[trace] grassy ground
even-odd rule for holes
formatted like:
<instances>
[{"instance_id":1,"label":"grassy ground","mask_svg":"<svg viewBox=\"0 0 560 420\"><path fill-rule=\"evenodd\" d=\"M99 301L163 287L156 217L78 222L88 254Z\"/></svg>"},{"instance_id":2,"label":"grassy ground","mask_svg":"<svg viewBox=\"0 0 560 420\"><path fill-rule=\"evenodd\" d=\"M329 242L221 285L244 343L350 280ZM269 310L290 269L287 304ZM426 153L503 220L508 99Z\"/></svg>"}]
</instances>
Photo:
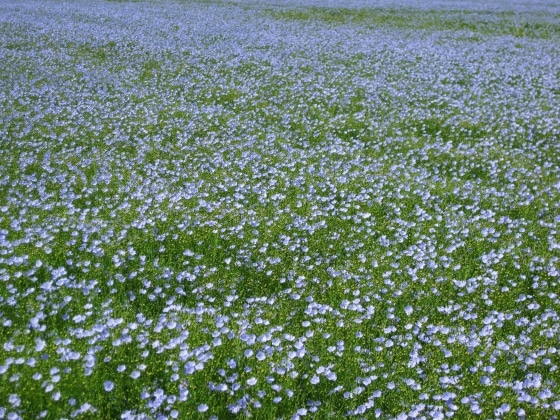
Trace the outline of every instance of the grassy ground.
<instances>
[{"instance_id":1,"label":"grassy ground","mask_svg":"<svg viewBox=\"0 0 560 420\"><path fill-rule=\"evenodd\" d=\"M280 9L274 10L273 15L277 17L289 20L299 20L315 22L319 21L334 24L362 25L369 28L396 28L406 30L455 31L466 31L478 40L477 34L497 36L506 36L555 39L560 35L559 16L555 13L551 14L542 12L522 13L511 11L463 10L427 10L408 8L339 8L311 6L307 7Z\"/></svg>"},{"instance_id":2,"label":"grassy ground","mask_svg":"<svg viewBox=\"0 0 560 420\"><path fill-rule=\"evenodd\" d=\"M218 2L36 2L0 3L0 266L0 418L133 418L228 418L233 415L262 418L325 417L437 418L504 417L552 418L560 408L558 375L560 218L560 75L558 15L538 12L425 9L337 8Z\"/></svg>"}]
</instances>

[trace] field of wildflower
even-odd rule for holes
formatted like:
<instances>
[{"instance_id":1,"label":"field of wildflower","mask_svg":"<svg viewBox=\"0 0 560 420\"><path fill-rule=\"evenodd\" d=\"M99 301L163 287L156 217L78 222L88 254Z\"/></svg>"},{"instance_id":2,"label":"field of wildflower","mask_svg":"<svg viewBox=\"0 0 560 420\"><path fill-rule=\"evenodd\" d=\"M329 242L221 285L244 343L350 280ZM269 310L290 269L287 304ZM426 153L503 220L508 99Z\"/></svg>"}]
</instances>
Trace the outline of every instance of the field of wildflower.
<instances>
[{"instance_id":1,"label":"field of wildflower","mask_svg":"<svg viewBox=\"0 0 560 420\"><path fill-rule=\"evenodd\" d=\"M186 0L180 1L0 0L0 419L69 418L99 419L314 418L556 418L560 411L560 4L552 1L452 1Z\"/></svg>"}]
</instances>

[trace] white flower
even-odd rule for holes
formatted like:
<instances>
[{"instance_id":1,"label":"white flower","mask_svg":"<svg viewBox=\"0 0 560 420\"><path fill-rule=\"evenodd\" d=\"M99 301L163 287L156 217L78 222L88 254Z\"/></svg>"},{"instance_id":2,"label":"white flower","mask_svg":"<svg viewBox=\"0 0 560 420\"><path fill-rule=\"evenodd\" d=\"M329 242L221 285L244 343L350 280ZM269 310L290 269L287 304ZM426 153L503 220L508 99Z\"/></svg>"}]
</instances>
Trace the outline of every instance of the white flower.
<instances>
[{"instance_id":1,"label":"white flower","mask_svg":"<svg viewBox=\"0 0 560 420\"><path fill-rule=\"evenodd\" d=\"M14 408L19 407L21 401L18 395L16 394L10 394L8 401Z\"/></svg>"},{"instance_id":2,"label":"white flower","mask_svg":"<svg viewBox=\"0 0 560 420\"><path fill-rule=\"evenodd\" d=\"M331 381L336 381L337 379L337 375L333 371L329 371L326 375L327 379L329 379Z\"/></svg>"}]
</instances>

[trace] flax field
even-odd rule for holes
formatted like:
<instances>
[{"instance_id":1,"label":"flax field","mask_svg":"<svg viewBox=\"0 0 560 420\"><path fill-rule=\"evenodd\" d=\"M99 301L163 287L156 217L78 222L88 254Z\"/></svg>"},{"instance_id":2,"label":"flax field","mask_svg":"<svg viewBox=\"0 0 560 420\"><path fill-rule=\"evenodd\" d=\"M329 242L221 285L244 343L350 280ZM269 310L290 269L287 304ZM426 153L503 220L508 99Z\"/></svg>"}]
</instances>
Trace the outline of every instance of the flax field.
<instances>
[{"instance_id":1,"label":"flax field","mask_svg":"<svg viewBox=\"0 0 560 420\"><path fill-rule=\"evenodd\" d=\"M180 1L0 0L0 419L231 419L375 418L386 419L553 419L560 414L560 4L552 1L450 1L186 0Z\"/></svg>"}]
</instances>

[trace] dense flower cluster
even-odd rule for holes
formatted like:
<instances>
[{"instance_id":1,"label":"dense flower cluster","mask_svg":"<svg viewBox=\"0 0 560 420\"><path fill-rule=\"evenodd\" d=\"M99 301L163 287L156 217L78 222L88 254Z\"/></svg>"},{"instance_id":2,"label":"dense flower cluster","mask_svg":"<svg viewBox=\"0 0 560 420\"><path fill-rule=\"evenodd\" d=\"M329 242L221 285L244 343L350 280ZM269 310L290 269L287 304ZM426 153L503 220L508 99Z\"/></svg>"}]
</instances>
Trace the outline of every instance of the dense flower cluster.
<instances>
[{"instance_id":1,"label":"dense flower cluster","mask_svg":"<svg viewBox=\"0 0 560 420\"><path fill-rule=\"evenodd\" d=\"M320 2L157 2L25 1L0 4L0 418L228 418L233 414L266 418L338 417L427 418L486 416L551 417L560 410L559 357L560 313L560 57L557 6L524 2L468 3L482 14L465 13L467 30L438 30L451 11L429 0L413 9L372 10L365 18L391 21L378 27L361 19L332 19L334 11L315 8ZM409 27L406 19L427 12L431 23L423 29ZM519 31L500 34L500 19L520 19Z\"/></svg>"}]
</instances>

